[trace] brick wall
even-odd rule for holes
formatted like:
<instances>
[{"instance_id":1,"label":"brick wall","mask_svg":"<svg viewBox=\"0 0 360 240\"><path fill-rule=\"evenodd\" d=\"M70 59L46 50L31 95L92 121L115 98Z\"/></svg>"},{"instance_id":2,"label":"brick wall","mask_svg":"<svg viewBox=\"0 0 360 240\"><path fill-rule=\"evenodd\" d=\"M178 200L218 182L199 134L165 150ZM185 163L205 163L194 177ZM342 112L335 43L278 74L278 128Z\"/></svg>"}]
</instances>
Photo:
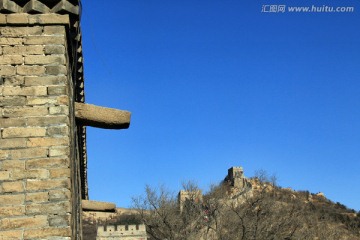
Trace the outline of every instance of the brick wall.
<instances>
[{"instance_id":1,"label":"brick wall","mask_svg":"<svg viewBox=\"0 0 360 240\"><path fill-rule=\"evenodd\" d=\"M76 155L74 135L75 129L73 109L73 88L67 43L68 39L67 32L68 16L64 15L47 14L41 15L13 14L11 15L0 15L0 188L0 239L56 239L77 239L82 237L78 230L79 208L80 197L77 177L79 173L76 164Z\"/></svg>"}]
</instances>

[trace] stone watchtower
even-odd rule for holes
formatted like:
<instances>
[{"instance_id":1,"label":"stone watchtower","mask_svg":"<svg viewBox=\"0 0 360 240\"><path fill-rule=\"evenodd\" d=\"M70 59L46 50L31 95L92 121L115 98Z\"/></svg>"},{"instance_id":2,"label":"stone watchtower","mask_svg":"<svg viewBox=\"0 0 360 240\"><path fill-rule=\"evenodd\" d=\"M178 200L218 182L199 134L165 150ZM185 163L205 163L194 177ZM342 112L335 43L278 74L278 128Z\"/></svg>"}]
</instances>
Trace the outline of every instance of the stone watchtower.
<instances>
[{"instance_id":1,"label":"stone watchtower","mask_svg":"<svg viewBox=\"0 0 360 240\"><path fill-rule=\"evenodd\" d=\"M119 129L128 128L130 123L130 113L128 112L85 104L81 38L79 19L81 5L79 0L0 0L0 239L82 239L81 223L82 201L88 199L86 168L87 163L85 126Z\"/></svg>"}]
</instances>

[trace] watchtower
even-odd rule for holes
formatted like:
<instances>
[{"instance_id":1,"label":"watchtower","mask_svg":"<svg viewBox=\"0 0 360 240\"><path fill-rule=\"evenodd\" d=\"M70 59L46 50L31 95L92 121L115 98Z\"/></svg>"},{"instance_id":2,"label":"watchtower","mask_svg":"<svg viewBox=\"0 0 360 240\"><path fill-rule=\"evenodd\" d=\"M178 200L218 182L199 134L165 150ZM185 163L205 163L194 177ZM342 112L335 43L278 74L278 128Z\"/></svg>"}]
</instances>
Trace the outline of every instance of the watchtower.
<instances>
[{"instance_id":1,"label":"watchtower","mask_svg":"<svg viewBox=\"0 0 360 240\"><path fill-rule=\"evenodd\" d=\"M85 103L82 49L79 18L81 11L81 0L0 0L0 7L0 208L0 239L82 239L81 223L82 201L88 199L87 182L86 126L116 129L128 128L130 123L130 112L100 107Z\"/></svg>"}]
</instances>

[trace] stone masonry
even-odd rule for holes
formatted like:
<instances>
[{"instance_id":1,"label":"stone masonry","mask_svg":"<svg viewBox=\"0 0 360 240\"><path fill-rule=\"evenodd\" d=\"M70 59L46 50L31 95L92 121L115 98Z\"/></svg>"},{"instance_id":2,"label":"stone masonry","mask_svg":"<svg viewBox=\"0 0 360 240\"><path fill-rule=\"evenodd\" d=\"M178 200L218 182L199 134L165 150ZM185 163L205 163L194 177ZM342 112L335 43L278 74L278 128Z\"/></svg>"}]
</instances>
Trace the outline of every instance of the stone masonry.
<instances>
[{"instance_id":1,"label":"stone masonry","mask_svg":"<svg viewBox=\"0 0 360 240\"><path fill-rule=\"evenodd\" d=\"M67 27L69 23L69 17L65 15L44 15L0 15L0 22L7 25L0 27L0 102L1 112L0 125L1 129L0 148L0 239L44 239L48 237L58 237L55 239L69 239L73 236L72 231L79 227L70 228L75 225L74 220L77 209L72 205L76 194L72 189L72 183L73 179L71 171L75 170L73 165L74 141L72 134L74 130L71 103L73 99L69 63L67 41Z\"/></svg>"}]
</instances>

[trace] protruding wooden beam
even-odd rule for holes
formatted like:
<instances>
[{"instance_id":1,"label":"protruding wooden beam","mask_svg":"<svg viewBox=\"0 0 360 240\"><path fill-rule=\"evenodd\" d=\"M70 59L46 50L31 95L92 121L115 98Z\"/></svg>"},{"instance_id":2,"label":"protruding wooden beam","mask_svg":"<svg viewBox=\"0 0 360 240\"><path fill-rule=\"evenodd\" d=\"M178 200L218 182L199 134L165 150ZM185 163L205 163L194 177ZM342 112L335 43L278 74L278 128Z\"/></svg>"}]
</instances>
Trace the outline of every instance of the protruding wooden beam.
<instances>
[{"instance_id":1,"label":"protruding wooden beam","mask_svg":"<svg viewBox=\"0 0 360 240\"><path fill-rule=\"evenodd\" d=\"M94 105L76 102L75 103L75 115L76 119L81 125L109 129L125 129L129 127L131 114L130 112L116 109L102 107Z\"/></svg>"}]
</instances>

